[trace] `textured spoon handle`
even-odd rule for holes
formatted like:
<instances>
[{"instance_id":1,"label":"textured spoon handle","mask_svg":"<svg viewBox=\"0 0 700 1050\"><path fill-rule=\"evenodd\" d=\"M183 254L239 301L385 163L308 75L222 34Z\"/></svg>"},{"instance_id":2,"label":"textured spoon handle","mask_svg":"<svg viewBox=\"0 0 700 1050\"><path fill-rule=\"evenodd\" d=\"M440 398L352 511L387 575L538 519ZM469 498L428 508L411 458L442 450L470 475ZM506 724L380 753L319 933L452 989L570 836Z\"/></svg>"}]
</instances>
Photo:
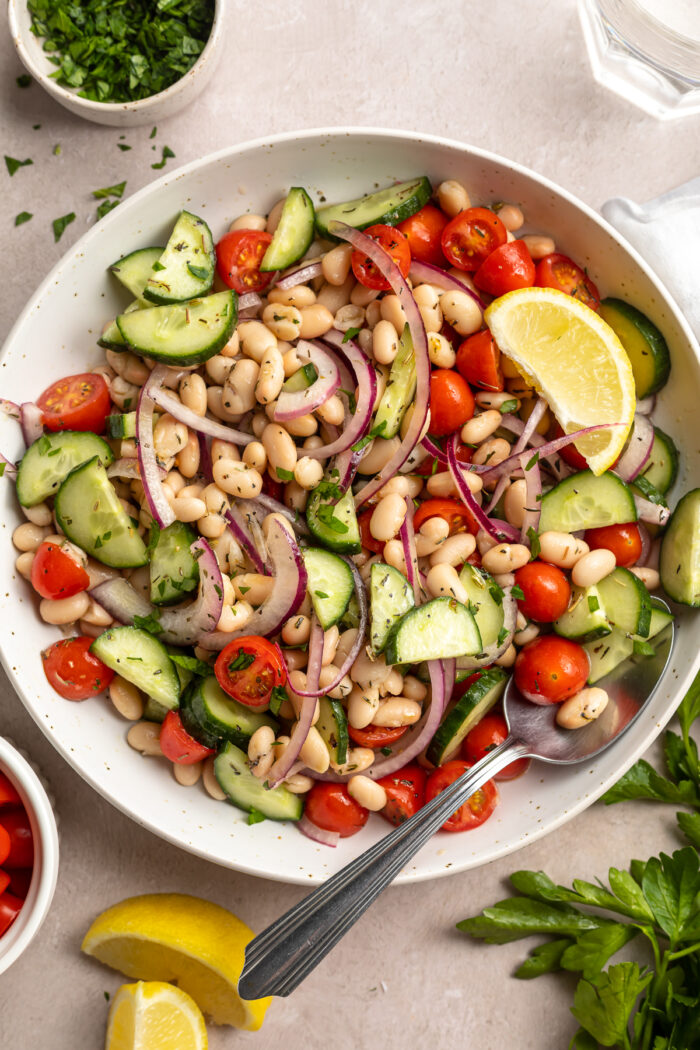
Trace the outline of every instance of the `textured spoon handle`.
<instances>
[{"instance_id":1,"label":"textured spoon handle","mask_svg":"<svg viewBox=\"0 0 700 1050\"><path fill-rule=\"evenodd\" d=\"M510 736L506 740L423 807L412 817L344 868L264 931L248 945L244 967L239 983L239 992L244 999L253 999L271 995L288 995L322 959L413 856L471 794L509 763L530 753L524 744Z\"/></svg>"}]
</instances>

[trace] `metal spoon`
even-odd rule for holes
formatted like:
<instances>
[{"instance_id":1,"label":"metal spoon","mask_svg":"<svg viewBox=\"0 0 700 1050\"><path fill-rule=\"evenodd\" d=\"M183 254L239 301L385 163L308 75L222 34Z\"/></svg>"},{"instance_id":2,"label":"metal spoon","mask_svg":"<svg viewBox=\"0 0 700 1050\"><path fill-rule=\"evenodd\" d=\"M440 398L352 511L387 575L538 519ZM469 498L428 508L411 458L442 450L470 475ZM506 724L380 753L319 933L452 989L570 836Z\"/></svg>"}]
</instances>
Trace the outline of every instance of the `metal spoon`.
<instances>
[{"instance_id":1,"label":"metal spoon","mask_svg":"<svg viewBox=\"0 0 700 1050\"><path fill-rule=\"evenodd\" d=\"M599 719L578 730L565 730L556 725L554 705L538 706L522 698L511 678L504 696L504 711L510 732L508 738L409 819L331 878L249 943L238 988L243 999L289 995L320 961L453 812L484 783L516 758L532 757L551 764L566 765L581 762L602 752L633 724L654 692L670 658L675 631L673 622L653 640L654 656L631 657L598 683L608 692L609 702Z\"/></svg>"}]
</instances>

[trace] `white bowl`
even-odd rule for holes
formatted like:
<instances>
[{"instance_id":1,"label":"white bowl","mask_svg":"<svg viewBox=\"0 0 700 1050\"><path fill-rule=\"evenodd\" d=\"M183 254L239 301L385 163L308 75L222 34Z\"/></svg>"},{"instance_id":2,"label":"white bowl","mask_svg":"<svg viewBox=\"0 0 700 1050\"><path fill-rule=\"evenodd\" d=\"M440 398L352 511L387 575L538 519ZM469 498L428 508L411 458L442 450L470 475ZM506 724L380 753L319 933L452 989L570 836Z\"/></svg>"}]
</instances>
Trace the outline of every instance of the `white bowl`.
<instances>
[{"instance_id":1,"label":"white bowl","mask_svg":"<svg viewBox=\"0 0 700 1050\"><path fill-rule=\"evenodd\" d=\"M94 366L103 357L94 340L125 299L105 269L120 254L164 240L182 206L205 216L217 238L240 212L266 210L292 185L305 185L315 200L340 201L424 172L434 180L457 177L466 184L474 201L514 200L523 206L530 230L553 234L558 247L586 267L601 290L639 305L666 334L673 358L671 380L659 398L658 423L684 443L679 491L699 482L700 450L687 436L697 432L697 405L700 398L699 352L685 320L646 264L597 214L542 177L483 151L438 138L377 130L340 129L307 131L260 140L223 151L167 174L123 203L92 229L66 255L29 302L10 334L0 372L2 396L18 401L34 398L53 379ZM175 844L224 865L254 874L307 885L319 882L387 832L382 818L372 818L362 832L332 849L311 842L291 826L267 821L249 828L241 811L207 798L200 784L188 790L177 785L162 760L141 758L125 744L125 724L103 698L75 704L61 700L46 684L38 652L57 638L56 630L40 622L29 586L12 570L16 556L9 540L13 524L21 520L10 484L0 486L0 512L7 526L0 541L0 567L8 584L0 595L0 649L9 674L30 713L62 754L95 788L127 814ZM575 816L601 794L650 744L677 705L700 665L700 654L692 625L698 623L692 610L679 610L679 631L672 664L649 707L620 742L591 763L563 770L534 764L526 777L502 785L502 803L488 823L466 835L437 834L398 878L400 882L424 879L484 864L531 841ZM0 423L0 449L13 459L23 452L18 426L8 420Z\"/></svg>"},{"instance_id":2,"label":"white bowl","mask_svg":"<svg viewBox=\"0 0 700 1050\"><path fill-rule=\"evenodd\" d=\"M147 98L131 102L102 103L79 97L77 90L59 84L49 75L57 69L43 49L42 39L31 33L31 20L25 0L8 0L8 20L13 43L20 59L28 71L55 100L72 112L95 123L118 127L132 127L161 120L174 114L194 100L210 80L215 70L224 38L224 0L215 0L214 17L210 35L200 56L187 73L165 90Z\"/></svg>"},{"instance_id":3,"label":"white bowl","mask_svg":"<svg viewBox=\"0 0 700 1050\"><path fill-rule=\"evenodd\" d=\"M5 934L0 937L0 975L4 972L25 950L38 932L48 912L53 897L57 879L59 863L59 847L56 823L51 804L39 778L25 758L4 738L0 736L0 772L4 773L18 792L30 820L34 845L34 860L31 883L23 906L19 914Z\"/></svg>"}]
</instances>

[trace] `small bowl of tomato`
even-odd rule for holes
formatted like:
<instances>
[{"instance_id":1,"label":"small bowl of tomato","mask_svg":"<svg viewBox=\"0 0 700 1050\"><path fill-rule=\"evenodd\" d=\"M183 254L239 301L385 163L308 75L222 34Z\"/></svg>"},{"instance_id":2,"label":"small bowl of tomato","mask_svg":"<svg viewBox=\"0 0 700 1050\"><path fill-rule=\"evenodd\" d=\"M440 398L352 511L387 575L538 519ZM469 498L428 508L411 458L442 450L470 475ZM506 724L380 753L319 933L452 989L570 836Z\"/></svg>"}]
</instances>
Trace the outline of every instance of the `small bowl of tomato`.
<instances>
[{"instance_id":1,"label":"small bowl of tomato","mask_svg":"<svg viewBox=\"0 0 700 1050\"><path fill-rule=\"evenodd\" d=\"M51 804L39 778L27 760L4 738L0 736L0 974L4 972L25 950L39 930L49 910L57 881L59 858L57 825Z\"/></svg>"}]
</instances>

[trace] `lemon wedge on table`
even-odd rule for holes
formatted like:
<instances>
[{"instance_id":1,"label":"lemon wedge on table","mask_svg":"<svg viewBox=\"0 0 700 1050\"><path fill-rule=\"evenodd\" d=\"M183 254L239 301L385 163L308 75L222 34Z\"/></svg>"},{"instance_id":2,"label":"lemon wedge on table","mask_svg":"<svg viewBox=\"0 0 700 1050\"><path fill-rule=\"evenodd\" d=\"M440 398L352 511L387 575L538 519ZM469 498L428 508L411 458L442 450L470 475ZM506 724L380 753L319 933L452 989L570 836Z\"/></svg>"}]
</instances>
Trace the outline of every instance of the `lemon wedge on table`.
<instances>
[{"instance_id":1,"label":"lemon wedge on table","mask_svg":"<svg viewBox=\"0 0 700 1050\"><path fill-rule=\"evenodd\" d=\"M94 920L82 943L82 951L130 977L145 981L175 981L216 1024L227 1024L245 1030L260 1029L271 998L249 1001L241 999L237 991L237 984L243 967L245 948L254 935L247 925L226 909L197 897L173 893L145 895L129 898L106 910Z\"/></svg>"},{"instance_id":2,"label":"lemon wedge on table","mask_svg":"<svg viewBox=\"0 0 700 1050\"><path fill-rule=\"evenodd\" d=\"M596 312L568 294L549 288L525 288L510 292L492 302L485 312L485 320L500 350L510 358L548 404L565 432L604 423L623 424L584 435L574 445L586 459L594 474L599 475L612 466L621 453L632 425L636 402L634 376L629 358L615 333Z\"/></svg>"},{"instance_id":3,"label":"lemon wedge on table","mask_svg":"<svg viewBox=\"0 0 700 1050\"><path fill-rule=\"evenodd\" d=\"M207 1050L208 1042L204 1019L200 1010L190 996L180 989L163 982L140 982L122 986L113 1000L109 1014L105 1050Z\"/></svg>"}]
</instances>

